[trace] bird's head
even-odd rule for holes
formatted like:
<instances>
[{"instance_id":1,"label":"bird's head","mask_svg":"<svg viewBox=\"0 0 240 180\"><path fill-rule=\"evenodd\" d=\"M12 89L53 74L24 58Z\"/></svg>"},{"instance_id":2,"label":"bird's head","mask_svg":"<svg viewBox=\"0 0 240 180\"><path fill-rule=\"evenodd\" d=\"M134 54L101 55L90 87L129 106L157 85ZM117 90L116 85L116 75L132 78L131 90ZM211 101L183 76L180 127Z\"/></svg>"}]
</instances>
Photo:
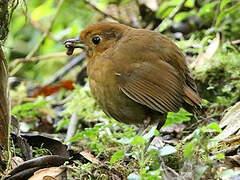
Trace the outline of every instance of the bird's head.
<instances>
[{"instance_id":1,"label":"bird's head","mask_svg":"<svg viewBox=\"0 0 240 180\"><path fill-rule=\"evenodd\" d=\"M81 32L80 37L79 39L74 41L74 38L72 41L71 39L66 41L65 44L66 47L71 49L72 48L81 47L79 46L74 46L78 43L80 43L84 44L84 49L86 49L87 55L88 57L92 57L102 53L108 49L114 46L117 42L117 41L121 39L125 31L127 31L130 27L118 23L108 22L102 22L90 26ZM66 45L71 45L69 46Z\"/></svg>"}]
</instances>

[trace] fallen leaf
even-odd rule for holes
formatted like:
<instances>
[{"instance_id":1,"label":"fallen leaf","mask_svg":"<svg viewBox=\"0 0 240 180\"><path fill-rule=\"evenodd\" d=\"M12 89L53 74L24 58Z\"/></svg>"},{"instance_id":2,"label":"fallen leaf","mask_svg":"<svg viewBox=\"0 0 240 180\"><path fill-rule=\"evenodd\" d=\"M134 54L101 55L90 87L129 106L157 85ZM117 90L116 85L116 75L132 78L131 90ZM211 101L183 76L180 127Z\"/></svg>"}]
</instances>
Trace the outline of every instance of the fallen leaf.
<instances>
[{"instance_id":1,"label":"fallen leaf","mask_svg":"<svg viewBox=\"0 0 240 180\"><path fill-rule=\"evenodd\" d=\"M217 151L216 153L212 153L215 154L224 153L225 155L234 153L234 151L237 151L240 145L237 145L229 147L222 149L224 150Z\"/></svg>"},{"instance_id":2,"label":"fallen leaf","mask_svg":"<svg viewBox=\"0 0 240 180\"><path fill-rule=\"evenodd\" d=\"M29 160L32 159L33 155L32 152L32 148L29 144L26 139L17 134L17 135L13 133L11 133L11 136L13 140L15 146L19 148L20 148L22 154L22 158L25 160Z\"/></svg>"},{"instance_id":3,"label":"fallen leaf","mask_svg":"<svg viewBox=\"0 0 240 180\"><path fill-rule=\"evenodd\" d=\"M49 150L53 155L57 155L68 158L69 156L69 154L67 150L67 146L65 145L61 142L52 138L47 137L47 136L32 134L27 134L22 133L21 136L21 137L25 138L30 145L34 147L45 148Z\"/></svg>"},{"instance_id":4,"label":"fallen leaf","mask_svg":"<svg viewBox=\"0 0 240 180\"><path fill-rule=\"evenodd\" d=\"M161 163L161 168L163 171L163 179L178 179L179 175L175 170L165 165L165 163Z\"/></svg>"},{"instance_id":5,"label":"fallen leaf","mask_svg":"<svg viewBox=\"0 0 240 180\"><path fill-rule=\"evenodd\" d=\"M31 168L25 169L22 171L20 171L15 174L11 175L8 174L8 175L4 177L4 180L25 180L32 176L34 173L36 171L40 169L40 167L35 167Z\"/></svg>"},{"instance_id":6,"label":"fallen leaf","mask_svg":"<svg viewBox=\"0 0 240 180\"><path fill-rule=\"evenodd\" d=\"M220 34L218 33L217 32L216 36L209 45L204 53L198 55L196 59L190 66L190 67L194 69L197 66L201 66L205 64L205 61L211 59L217 50L220 44Z\"/></svg>"},{"instance_id":7,"label":"fallen leaf","mask_svg":"<svg viewBox=\"0 0 240 180\"><path fill-rule=\"evenodd\" d=\"M31 175L37 170L41 168L50 167L54 167L63 165L68 159L68 158L56 155L50 155L48 156L44 156L33 159L26 161L25 162L21 164L17 167L11 170L8 175L10 176L10 178L14 176L14 177L23 172L30 170L32 174Z\"/></svg>"},{"instance_id":8,"label":"fallen leaf","mask_svg":"<svg viewBox=\"0 0 240 180\"><path fill-rule=\"evenodd\" d=\"M176 153L177 151L175 147L168 145L165 146L160 150L159 155L161 156L165 156Z\"/></svg>"},{"instance_id":9,"label":"fallen leaf","mask_svg":"<svg viewBox=\"0 0 240 180\"><path fill-rule=\"evenodd\" d=\"M240 155L238 154L233 156L228 156L227 158L234 160L234 161L239 164L237 165L240 165Z\"/></svg>"},{"instance_id":10,"label":"fallen leaf","mask_svg":"<svg viewBox=\"0 0 240 180\"><path fill-rule=\"evenodd\" d=\"M29 96L32 97L36 97L41 95L45 96L49 96L60 91L61 89L72 90L74 89L74 85L73 87L74 82L70 80L66 80L66 81L59 82L55 84L49 85L47 85L38 89L35 91L34 91L32 95Z\"/></svg>"},{"instance_id":11,"label":"fallen leaf","mask_svg":"<svg viewBox=\"0 0 240 180\"><path fill-rule=\"evenodd\" d=\"M10 163L11 169L13 169L20 165L20 164L24 162L25 161L21 158L17 156L15 156L11 158L11 162Z\"/></svg>"},{"instance_id":12,"label":"fallen leaf","mask_svg":"<svg viewBox=\"0 0 240 180\"><path fill-rule=\"evenodd\" d=\"M81 154L81 155L89 161L93 163L94 164L100 164L100 161L93 156L93 155L86 151L83 151L79 153Z\"/></svg>"},{"instance_id":13,"label":"fallen leaf","mask_svg":"<svg viewBox=\"0 0 240 180\"><path fill-rule=\"evenodd\" d=\"M51 168L47 168L41 169L35 172L33 176L28 179L29 180L61 180L63 179L62 176L66 176L64 174L66 170L66 168L62 167L49 167Z\"/></svg>"},{"instance_id":14,"label":"fallen leaf","mask_svg":"<svg viewBox=\"0 0 240 180\"><path fill-rule=\"evenodd\" d=\"M185 129L186 125L184 124L177 124L176 122L176 124L165 127L160 130L161 133L169 133L167 134L172 133L179 133L183 131Z\"/></svg>"},{"instance_id":15,"label":"fallen leaf","mask_svg":"<svg viewBox=\"0 0 240 180\"><path fill-rule=\"evenodd\" d=\"M55 180L57 179L50 176L46 176L42 178L44 179L42 180Z\"/></svg>"},{"instance_id":16,"label":"fallen leaf","mask_svg":"<svg viewBox=\"0 0 240 180\"><path fill-rule=\"evenodd\" d=\"M162 149L165 143L163 141L161 137L157 136L156 136L153 140L148 149L148 150L152 150L153 149L158 150Z\"/></svg>"},{"instance_id":17,"label":"fallen leaf","mask_svg":"<svg viewBox=\"0 0 240 180\"><path fill-rule=\"evenodd\" d=\"M224 128L224 130L214 139L221 140L225 139L237 132L240 128L240 102L239 102L234 105L234 106L230 108L226 114L224 116L220 122L220 125L219 123L220 128Z\"/></svg>"}]
</instances>

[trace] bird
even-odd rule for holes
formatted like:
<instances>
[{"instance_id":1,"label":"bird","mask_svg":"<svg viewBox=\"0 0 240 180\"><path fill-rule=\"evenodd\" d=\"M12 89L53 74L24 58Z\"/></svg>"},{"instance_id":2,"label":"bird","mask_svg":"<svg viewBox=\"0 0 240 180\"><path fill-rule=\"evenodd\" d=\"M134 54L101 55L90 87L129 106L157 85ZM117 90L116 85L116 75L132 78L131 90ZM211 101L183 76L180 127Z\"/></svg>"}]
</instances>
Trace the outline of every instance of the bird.
<instances>
[{"instance_id":1,"label":"bird","mask_svg":"<svg viewBox=\"0 0 240 180\"><path fill-rule=\"evenodd\" d=\"M192 113L197 113L201 108L201 99L198 92L196 84L190 71L187 65L185 56L173 41L160 33L145 29L138 29L118 23L112 22L100 22L91 25L82 31L79 38L65 41L65 45L68 49L67 54L72 55L74 48L83 47L76 44L83 44L85 49L88 62L87 65L87 72L91 91L98 104L107 115L122 123L140 125L144 129L153 124L157 124L158 131L165 123L168 112L178 112L181 107Z\"/></svg>"}]
</instances>

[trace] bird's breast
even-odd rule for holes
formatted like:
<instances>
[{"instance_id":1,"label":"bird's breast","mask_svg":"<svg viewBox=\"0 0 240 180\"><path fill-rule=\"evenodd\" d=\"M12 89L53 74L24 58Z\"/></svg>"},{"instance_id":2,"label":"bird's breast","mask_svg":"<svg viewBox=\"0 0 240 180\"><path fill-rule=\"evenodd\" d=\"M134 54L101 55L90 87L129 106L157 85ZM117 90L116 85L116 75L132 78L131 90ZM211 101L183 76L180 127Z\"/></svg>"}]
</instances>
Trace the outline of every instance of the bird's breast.
<instances>
[{"instance_id":1,"label":"bird's breast","mask_svg":"<svg viewBox=\"0 0 240 180\"><path fill-rule=\"evenodd\" d=\"M92 93L94 97L100 105L104 112L112 117L117 120L129 124L134 124L141 123L146 116L145 107L135 102L129 98L119 89L119 85L116 78L119 74L115 70L112 61L106 59L98 58L100 59L89 60L88 65L88 72L90 88Z\"/></svg>"},{"instance_id":2,"label":"bird's breast","mask_svg":"<svg viewBox=\"0 0 240 180\"><path fill-rule=\"evenodd\" d=\"M117 82L115 76L115 72L113 68L113 65L111 61L107 59L99 57L100 58L95 58L89 61L88 64L88 72L90 87L93 95L98 102L103 108L106 107L111 106L112 101L118 97L120 93Z\"/></svg>"}]
</instances>

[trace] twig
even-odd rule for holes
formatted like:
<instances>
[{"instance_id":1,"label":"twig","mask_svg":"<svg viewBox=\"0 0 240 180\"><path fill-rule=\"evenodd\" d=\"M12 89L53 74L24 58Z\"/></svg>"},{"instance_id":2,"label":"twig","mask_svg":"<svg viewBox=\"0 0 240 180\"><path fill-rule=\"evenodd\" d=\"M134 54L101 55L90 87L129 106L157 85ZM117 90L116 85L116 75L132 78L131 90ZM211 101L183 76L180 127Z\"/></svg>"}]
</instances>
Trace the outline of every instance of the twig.
<instances>
[{"instance_id":1,"label":"twig","mask_svg":"<svg viewBox=\"0 0 240 180\"><path fill-rule=\"evenodd\" d=\"M182 0L182 1L179 5L175 7L168 17L163 20L154 30L155 31L159 31L160 28L162 24L166 24L164 23L171 19L173 19L176 15L183 7L186 1L187 0Z\"/></svg>"},{"instance_id":2,"label":"twig","mask_svg":"<svg viewBox=\"0 0 240 180\"><path fill-rule=\"evenodd\" d=\"M236 44L240 44L240 38L239 40L235 40L230 42L230 43L235 45Z\"/></svg>"},{"instance_id":3,"label":"twig","mask_svg":"<svg viewBox=\"0 0 240 180\"><path fill-rule=\"evenodd\" d=\"M228 78L224 80L224 83L231 81L240 80L240 77L230 77L232 78Z\"/></svg>"},{"instance_id":4,"label":"twig","mask_svg":"<svg viewBox=\"0 0 240 180\"><path fill-rule=\"evenodd\" d=\"M86 54L85 56L85 53L83 53L81 54L73 59L73 60L66 65L58 71L57 71L53 77L54 78L52 78L45 83L44 82L44 86L51 84L52 84L58 81L67 73L74 67L77 65L82 63L85 58Z\"/></svg>"},{"instance_id":5,"label":"twig","mask_svg":"<svg viewBox=\"0 0 240 180\"><path fill-rule=\"evenodd\" d=\"M69 141L74 135L76 131L79 120L79 118L77 114L75 113L73 113L71 117L67 132L67 134L65 140L68 147L69 149L71 145L71 141L70 143Z\"/></svg>"},{"instance_id":6,"label":"twig","mask_svg":"<svg viewBox=\"0 0 240 180\"><path fill-rule=\"evenodd\" d=\"M121 23L125 23L123 21L113 16L112 15L105 12L101 10L88 0L83 0L84 2L90 6L96 11L101 14L105 17L108 17L112 19Z\"/></svg>"},{"instance_id":7,"label":"twig","mask_svg":"<svg viewBox=\"0 0 240 180\"><path fill-rule=\"evenodd\" d=\"M39 61L46 60L53 58L65 57L66 56L66 52L58 52L60 53L55 53L47 55L32 57L28 59L24 58L19 58L15 59L11 65L10 64L10 69L14 67L18 64L20 63L35 62ZM80 53L78 52L76 53L75 51L74 55L78 55Z\"/></svg>"},{"instance_id":8,"label":"twig","mask_svg":"<svg viewBox=\"0 0 240 180\"><path fill-rule=\"evenodd\" d=\"M230 44L234 47L235 47L235 48L240 54L240 47L239 49L238 44L240 44L240 40L234 40L236 41L227 42Z\"/></svg>"},{"instance_id":9,"label":"twig","mask_svg":"<svg viewBox=\"0 0 240 180\"><path fill-rule=\"evenodd\" d=\"M56 11L50 22L50 24L48 28L44 34L43 34L42 38L29 53L26 57L26 59L28 59L32 58L32 57L39 49L43 43L44 41L47 37L52 28L57 16L58 15L63 4L65 0L60 0L56 9ZM23 66L23 64L19 64L17 67L10 72L10 76L12 76L16 74Z\"/></svg>"},{"instance_id":10,"label":"twig","mask_svg":"<svg viewBox=\"0 0 240 180\"><path fill-rule=\"evenodd\" d=\"M238 134L237 136L227 139L223 139L223 142L228 143L232 143L236 141L240 140L240 136Z\"/></svg>"},{"instance_id":11,"label":"twig","mask_svg":"<svg viewBox=\"0 0 240 180\"><path fill-rule=\"evenodd\" d=\"M10 64L10 68L15 66L20 63L32 62L41 61L39 60L44 60L57 57L62 57L66 56L66 53L64 52L59 52L61 53L56 53L47 55L32 57L28 59L24 58L19 58L15 59L11 65Z\"/></svg>"},{"instance_id":12,"label":"twig","mask_svg":"<svg viewBox=\"0 0 240 180\"><path fill-rule=\"evenodd\" d=\"M10 12L9 20L13 19L12 18L13 13L14 11L17 7L19 3L19 0L15 0L17 1L12 1L12 3L10 7L11 11Z\"/></svg>"}]
</instances>

